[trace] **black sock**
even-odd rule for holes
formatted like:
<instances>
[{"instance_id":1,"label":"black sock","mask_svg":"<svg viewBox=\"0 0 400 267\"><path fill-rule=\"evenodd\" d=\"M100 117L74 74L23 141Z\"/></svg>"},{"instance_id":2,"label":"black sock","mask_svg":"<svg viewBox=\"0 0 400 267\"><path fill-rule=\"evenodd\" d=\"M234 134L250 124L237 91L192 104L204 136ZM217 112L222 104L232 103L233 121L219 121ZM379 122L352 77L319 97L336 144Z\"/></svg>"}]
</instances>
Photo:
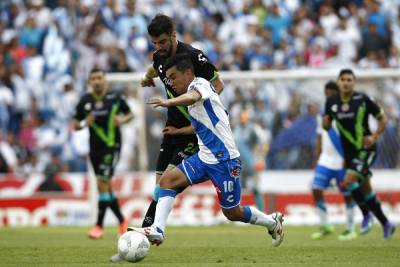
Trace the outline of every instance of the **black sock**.
<instances>
[{"instance_id":1,"label":"black sock","mask_svg":"<svg viewBox=\"0 0 400 267\"><path fill-rule=\"evenodd\" d=\"M351 193L354 200L363 212L364 215L364 208L368 213L369 209L369 206L365 203L365 199L364 194L361 188L360 187L356 187L358 188L352 190Z\"/></svg>"},{"instance_id":2,"label":"black sock","mask_svg":"<svg viewBox=\"0 0 400 267\"><path fill-rule=\"evenodd\" d=\"M381 208L381 204L380 202L375 195L373 197L368 200L366 202L369 208L374 214L378 220L379 220L383 227L388 221L388 220L386 216L384 214Z\"/></svg>"},{"instance_id":3,"label":"black sock","mask_svg":"<svg viewBox=\"0 0 400 267\"><path fill-rule=\"evenodd\" d=\"M361 203L357 203L357 204L359 207L364 217L368 216L369 212L368 206L365 201Z\"/></svg>"},{"instance_id":4,"label":"black sock","mask_svg":"<svg viewBox=\"0 0 400 267\"><path fill-rule=\"evenodd\" d=\"M147 227L152 225L154 221L155 214L156 210L157 202L158 201L152 200L151 204L149 206L144 219L142 223L142 227Z\"/></svg>"},{"instance_id":5,"label":"black sock","mask_svg":"<svg viewBox=\"0 0 400 267\"><path fill-rule=\"evenodd\" d=\"M103 222L105 215L107 207L109 204L109 202L107 201L98 201L98 216L96 225L103 227Z\"/></svg>"},{"instance_id":6,"label":"black sock","mask_svg":"<svg viewBox=\"0 0 400 267\"><path fill-rule=\"evenodd\" d=\"M124 219L124 218L120 210L119 203L118 204L118 199L114 197L112 201L110 203L110 207L113 212L118 219L119 221L119 223L123 223Z\"/></svg>"}]
</instances>

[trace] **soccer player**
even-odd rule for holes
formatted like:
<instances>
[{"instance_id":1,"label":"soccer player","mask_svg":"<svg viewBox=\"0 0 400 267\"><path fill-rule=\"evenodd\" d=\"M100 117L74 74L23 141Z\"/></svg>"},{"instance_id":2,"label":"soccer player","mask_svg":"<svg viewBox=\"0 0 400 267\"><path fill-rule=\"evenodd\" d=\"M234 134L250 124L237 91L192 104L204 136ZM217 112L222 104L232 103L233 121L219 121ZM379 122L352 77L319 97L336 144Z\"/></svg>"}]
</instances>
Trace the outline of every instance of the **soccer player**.
<instances>
[{"instance_id":1,"label":"soccer player","mask_svg":"<svg viewBox=\"0 0 400 267\"><path fill-rule=\"evenodd\" d=\"M365 203L368 208L375 216L379 221L383 227L383 237L385 240L390 239L395 231L395 226L389 222L382 210L380 201L372 190L369 180L372 176L370 168L376 156L376 142L379 136L383 133L386 123L386 118L382 108L371 98L367 95L354 90L356 77L351 69L344 69L340 71L338 78L339 94L331 97L326 102L323 125L326 130L330 129L334 120L339 131L344 150L346 173L342 186L348 190L359 206L361 206ZM369 126L368 119L369 114L373 116L377 119L378 127L376 131L372 133Z\"/></svg>"},{"instance_id":2,"label":"soccer player","mask_svg":"<svg viewBox=\"0 0 400 267\"><path fill-rule=\"evenodd\" d=\"M320 229L311 235L311 239L321 239L335 231L332 225L328 223L328 217L327 210L323 194L323 191L327 189L332 179L335 179L338 186L342 183L345 175L344 162L343 158L344 154L343 149L335 123L332 123L332 127L326 132L322 127L322 120L320 116L318 119L316 151L319 159L315 170L315 174L312 185L312 192L315 204L318 211L320 222ZM357 236L355 229L354 218L354 208L355 204L349 192L340 188L344 197L346 208L347 228L342 234L338 236L338 239L343 241L355 239ZM339 91L338 85L333 81L329 81L324 88L325 97L328 98L334 95L337 95ZM367 224L366 227L371 227L371 224ZM368 208L365 213L369 213Z\"/></svg>"},{"instance_id":3,"label":"soccer player","mask_svg":"<svg viewBox=\"0 0 400 267\"><path fill-rule=\"evenodd\" d=\"M177 40L174 22L171 18L165 15L157 14L152 20L148 26L148 33L156 50L153 55L153 63L148 69L143 80L141 82L141 87L155 86L154 81L154 77L159 77L165 86L166 94L168 98L173 98L179 95L172 87L166 76L165 64L166 60L174 56L175 54L184 52L189 54L194 68L194 74L211 82L218 93L222 92L224 84L219 77L218 72L214 65L210 63L207 57L203 52ZM183 106L172 106L168 108L166 125L163 131L163 140L161 145L156 167L156 186L154 190L153 199L147 211L142 224L143 227L149 226L153 224L155 211L158 199L159 183L161 176L166 170L174 167L180 163L185 158L192 155L198 151L197 139L192 128L188 113L187 108Z\"/></svg>"},{"instance_id":4,"label":"soccer player","mask_svg":"<svg viewBox=\"0 0 400 267\"><path fill-rule=\"evenodd\" d=\"M105 74L101 69L95 68L90 72L88 83L90 87L91 91L83 96L77 106L73 122L74 129L81 129L85 127L89 127L90 137L90 147L89 158L97 179L97 184L99 192L98 207L98 216L96 224L88 233L89 238L98 239L104 235L103 222L106 210L109 206L120 222L119 229L120 236L126 231L127 223L121 213L117 198L112 192L111 183L111 179L120 153L121 141L120 126L126 123L132 119L133 115L124 99L119 95L113 92L108 92L105 78Z\"/></svg>"},{"instance_id":5,"label":"soccer player","mask_svg":"<svg viewBox=\"0 0 400 267\"><path fill-rule=\"evenodd\" d=\"M181 96L170 99L157 99L149 100L148 104L164 107L177 106L183 105L188 107L190 118L199 141L199 152L192 156L183 160L178 166L164 173L161 178L160 183L159 199L156 211L154 224L150 227L140 228L127 228L131 230L138 231L146 235L151 243L159 245L163 242L167 218L172 209L175 197L182 188L209 180L213 182L217 192L223 213L229 220L265 226L272 237L272 246L279 246L283 240L283 215L278 212L267 215L253 207L240 205L241 188L240 183L241 162L239 158L239 152L235 144L227 113L219 97L211 83L203 78L195 77L194 68L189 57L185 54L179 54L165 65L166 74L173 88Z\"/></svg>"}]
</instances>

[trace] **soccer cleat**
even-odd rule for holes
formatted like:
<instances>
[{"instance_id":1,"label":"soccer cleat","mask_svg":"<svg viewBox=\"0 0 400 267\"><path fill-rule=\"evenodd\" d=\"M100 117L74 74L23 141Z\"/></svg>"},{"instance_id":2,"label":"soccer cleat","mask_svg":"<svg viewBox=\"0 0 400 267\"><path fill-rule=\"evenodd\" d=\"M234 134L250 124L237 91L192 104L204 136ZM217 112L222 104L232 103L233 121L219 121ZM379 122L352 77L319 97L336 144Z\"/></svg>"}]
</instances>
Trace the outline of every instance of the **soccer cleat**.
<instances>
[{"instance_id":1,"label":"soccer cleat","mask_svg":"<svg viewBox=\"0 0 400 267\"><path fill-rule=\"evenodd\" d=\"M153 226L149 226L151 227L138 228L132 227L128 227L127 231L135 231L141 233L146 236L151 244L154 244L158 246L161 244L162 244L164 238L164 234L162 230L160 228Z\"/></svg>"},{"instance_id":2,"label":"soccer cleat","mask_svg":"<svg viewBox=\"0 0 400 267\"><path fill-rule=\"evenodd\" d=\"M94 239L99 239L103 237L104 233L104 232L103 228L97 225L96 224L93 228L92 227L88 233L88 237Z\"/></svg>"},{"instance_id":3,"label":"soccer cleat","mask_svg":"<svg viewBox=\"0 0 400 267\"><path fill-rule=\"evenodd\" d=\"M371 229L373 225L373 217L371 213L369 212L363 219L361 223L360 231L360 235L364 235L368 233Z\"/></svg>"},{"instance_id":4,"label":"soccer cleat","mask_svg":"<svg viewBox=\"0 0 400 267\"><path fill-rule=\"evenodd\" d=\"M113 263L120 262L124 261L124 259L117 253L110 257L110 262L115 262Z\"/></svg>"},{"instance_id":5,"label":"soccer cleat","mask_svg":"<svg viewBox=\"0 0 400 267\"><path fill-rule=\"evenodd\" d=\"M274 247L278 247L283 241L284 235L282 223L283 223L283 214L279 212L274 212L276 213L271 214L272 217L275 221L275 225L273 229L268 231L272 238L272 244Z\"/></svg>"},{"instance_id":6,"label":"soccer cleat","mask_svg":"<svg viewBox=\"0 0 400 267\"><path fill-rule=\"evenodd\" d=\"M395 225L394 225L389 222L387 222L384 226L384 240L389 240L392 236L394 233L396 229Z\"/></svg>"},{"instance_id":7,"label":"soccer cleat","mask_svg":"<svg viewBox=\"0 0 400 267\"><path fill-rule=\"evenodd\" d=\"M128 226L128 222L129 221L125 220L123 222L119 224L119 228L118 232L119 236L120 236L125 233Z\"/></svg>"},{"instance_id":8,"label":"soccer cleat","mask_svg":"<svg viewBox=\"0 0 400 267\"><path fill-rule=\"evenodd\" d=\"M331 225L328 224L326 225L321 226L319 230L311 235L311 238L315 240L319 240L334 232L334 227Z\"/></svg>"},{"instance_id":9,"label":"soccer cleat","mask_svg":"<svg viewBox=\"0 0 400 267\"><path fill-rule=\"evenodd\" d=\"M357 235L355 230L352 230L346 229L343 233L338 236L338 240L341 241L348 241L353 240L357 238Z\"/></svg>"}]
</instances>

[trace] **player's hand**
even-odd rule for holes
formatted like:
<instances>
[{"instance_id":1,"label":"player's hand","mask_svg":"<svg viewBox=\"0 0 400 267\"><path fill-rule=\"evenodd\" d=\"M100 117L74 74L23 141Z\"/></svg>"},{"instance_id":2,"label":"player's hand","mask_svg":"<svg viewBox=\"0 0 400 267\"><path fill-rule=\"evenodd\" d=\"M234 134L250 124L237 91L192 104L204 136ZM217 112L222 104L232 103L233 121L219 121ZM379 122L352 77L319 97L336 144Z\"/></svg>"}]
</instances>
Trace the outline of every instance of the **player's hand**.
<instances>
[{"instance_id":1,"label":"player's hand","mask_svg":"<svg viewBox=\"0 0 400 267\"><path fill-rule=\"evenodd\" d=\"M88 116L87 116L85 120L86 120L86 124L87 126L91 126L94 122L95 121L95 117L93 113L94 112L90 112Z\"/></svg>"},{"instance_id":2,"label":"player's hand","mask_svg":"<svg viewBox=\"0 0 400 267\"><path fill-rule=\"evenodd\" d=\"M168 107L169 105L168 106L168 101L164 99L160 99L156 98L157 99L151 99L147 100L147 102L146 103L154 106L155 107Z\"/></svg>"},{"instance_id":3,"label":"player's hand","mask_svg":"<svg viewBox=\"0 0 400 267\"><path fill-rule=\"evenodd\" d=\"M368 136L364 136L363 141L364 148L368 149L372 147L376 142L377 140L377 136L375 135L366 135Z\"/></svg>"},{"instance_id":4,"label":"player's hand","mask_svg":"<svg viewBox=\"0 0 400 267\"><path fill-rule=\"evenodd\" d=\"M140 83L142 87L155 87L154 79L147 76L145 76L141 81Z\"/></svg>"},{"instance_id":5,"label":"player's hand","mask_svg":"<svg viewBox=\"0 0 400 267\"><path fill-rule=\"evenodd\" d=\"M118 115L114 117L114 122L117 127L122 126L120 125L124 124L124 120L123 116Z\"/></svg>"},{"instance_id":6,"label":"player's hand","mask_svg":"<svg viewBox=\"0 0 400 267\"><path fill-rule=\"evenodd\" d=\"M175 127L171 126L168 126L166 127L162 130L163 134L172 135L176 135L180 134L179 129Z\"/></svg>"}]
</instances>

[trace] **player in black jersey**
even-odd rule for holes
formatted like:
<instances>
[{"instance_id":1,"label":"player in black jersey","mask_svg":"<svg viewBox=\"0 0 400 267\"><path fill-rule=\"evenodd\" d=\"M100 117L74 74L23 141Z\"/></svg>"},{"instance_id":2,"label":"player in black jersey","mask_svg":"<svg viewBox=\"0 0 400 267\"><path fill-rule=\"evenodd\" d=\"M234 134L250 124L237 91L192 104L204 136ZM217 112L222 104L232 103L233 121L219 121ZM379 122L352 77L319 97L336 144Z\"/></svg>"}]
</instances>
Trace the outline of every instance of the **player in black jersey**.
<instances>
[{"instance_id":1,"label":"player in black jersey","mask_svg":"<svg viewBox=\"0 0 400 267\"><path fill-rule=\"evenodd\" d=\"M194 72L195 76L204 78L210 81L218 93L222 92L224 85L222 81L219 77L218 72L214 65L210 63L206 55L201 51L188 44L183 43L177 40L174 22L171 18L165 15L157 14L152 20L148 26L148 32L156 50L153 55L153 63L148 69L141 83L142 87L155 86L153 78L158 77L164 83L166 92L168 98L179 96L172 88L166 76L166 72L164 68L165 61L178 53L186 53L190 55L194 68ZM156 186L154 191L153 200L149 207L144 219L142 226L145 227L152 225L153 223L158 197L159 181L163 172L179 164L185 158L197 152L198 148L197 139L191 126L187 109L187 107L180 106L168 108L166 127L162 130L164 135L156 167Z\"/></svg>"},{"instance_id":2,"label":"player in black jersey","mask_svg":"<svg viewBox=\"0 0 400 267\"><path fill-rule=\"evenodd\" d=\"M386 118L382 108L371 98L365 94L355 91L354 92L355 76L352 70L348 69L340 70L338 82L340 92L338 95L330 97L326 102L324 119L324 129L330 129L332 120L334 120L339 131L344 150L345 160L346 175L342 186L350 191L355 201L361 206L366 205L371 212L375 215L382 225L384 230L384 239L389 239L393 234L395 230L395 226L388 221L381 208L381 204L376 195L372 190L371 185L369 180L372 176L370 168L376 157L376 142L379 136L383 133L386 123ZM368 119L369 115L373 116L377 119L378 127L376 131L372 133L369 126Z\"/></svg>"},{"instance_id":3,"label":"player in black jersey","mask_svg":"<svg viewBox=\"0 0 400 267\"><path fill-rule=\"evenodd\" d=\"M77 106L75 115L73 121L74 129L80 129L89 126L90 138L90 147L89 158L97 179L97 184L99 192L98 207L98 216L96 225L89 231L88 235L90 238L97 239L102 237L104 233L103 228L103 223L104 217L107 207L110 207L118 219L120 224L119 229L119 235L126 231L127 223L121 213L117 198L112 191L111 184L114 168L118 160L121 144L120 126L133 118L131 111L124 99L119 95L113 92L107 92L107 89L104 72L100 69L95 68L90 72L88 81L91 91L83 96Z\"/></svg>"}]
</instances>

